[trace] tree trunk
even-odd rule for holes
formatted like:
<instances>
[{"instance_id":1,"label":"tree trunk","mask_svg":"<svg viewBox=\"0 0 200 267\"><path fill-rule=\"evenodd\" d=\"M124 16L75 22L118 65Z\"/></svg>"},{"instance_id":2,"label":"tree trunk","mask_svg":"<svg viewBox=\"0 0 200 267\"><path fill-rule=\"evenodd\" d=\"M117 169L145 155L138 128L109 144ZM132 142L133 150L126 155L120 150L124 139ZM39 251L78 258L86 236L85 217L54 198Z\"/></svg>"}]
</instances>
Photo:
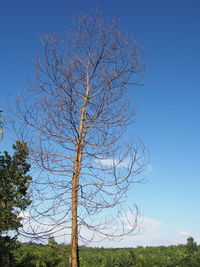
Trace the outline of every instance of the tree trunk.
<instances>
[{"instance_id":1,"label":"tree trunk","mask_svg":"<svg viewBox=\"0 0 200 267\"><path fill-rule=\"evenodd\" d=\"M87 74L87 80L86 93L85 97L83 101L83 105L81 113L80 125L79 126L78 137L76 147L76 155L74 163L74 170L72 180L72 220L71 241L71 261L72 267L79 267L78 243L78 226L77 219L78 199L79 177L80 172L81 168L82 156L83 149L85 142L85 137L87 130L85 126L86 116L86 112L88 100L89 92L89 78Z\"/></svg>"},{"instance_id":2,"label":"tree trunk","mask_svg":"<svg viewBox=\"0 0 200 267\"><path fill-rule=\"evenodd\" d=\"M81 166L82 154L82 149L80 149L80 144L77 144L76 147L76 158L74 164L74 171L72 179L72 221L71 240L71 261L72 267L79 267L78 247L78 229L77 218L78 198L78 193L79 175Z\"/></svg>"},{"instance_id":3,"label":"tree trunk","mask_svg":"<svg viewBox=\"0 0 200 267\"><path fill-rule=\"evenodd\" d=\"M85 124L86 114L86 110L88 98L88 89L87 87L86 95L83 106L81 114L81 117L79 129L78 138L76 146L76 155L74 165L74 170L72 180L72 221L71 242L71 250L72 256L71 260L72 264L72 267L79 267L78 243L78 227L77 218L78 200L78 196L79 176L81 168L82 157L86 131L87 131L84 124Z\"/></svg>"},{"instance_id":4,"label":"tree trunk","mask_svg":"<svg viewBox=\"0 0 200 267\"><path fill-rule=\"evenodd\" d=\"M75 171L73 176L72 185L72 223L71 242L71 261L72 267L79 267L78 250L78 233L77 218L77 214L78 196L78 169L75 165ZM78 165L78 162L74 164Z\"/></svg>"}]
</instances>

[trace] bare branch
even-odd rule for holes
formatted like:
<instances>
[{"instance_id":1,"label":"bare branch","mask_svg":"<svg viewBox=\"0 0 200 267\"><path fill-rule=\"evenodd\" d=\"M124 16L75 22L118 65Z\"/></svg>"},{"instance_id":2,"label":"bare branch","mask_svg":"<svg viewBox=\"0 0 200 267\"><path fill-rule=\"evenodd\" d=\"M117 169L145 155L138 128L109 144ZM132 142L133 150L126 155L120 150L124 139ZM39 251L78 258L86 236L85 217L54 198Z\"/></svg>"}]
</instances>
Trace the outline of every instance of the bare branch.
<instances>
[{"instance_id":1,"label":"bare branch","mask_svg":"<svg viewBox=\"0 0 200 267\"><path fill-rule=\"evenodd\" d=\"M130 107L127 98L127 90L130 86L137 85L144 70L144 65L142 61L142 50L136 42L128 39L121 32L118 22L109 23L96 13L93 17L81 15L76 23L65 37L47 35L43 37L42 44L44 49L43 56L37 56L36 62L35 81L25 98L18 99L16 116L21 125L18 129L19 134L29 144L32 160L36 168L41 170L33 185L34 196L34 204L31 214L35 226L30 229L33 233L37 232L37 236L63 233L63 229L71 229L72 262L76 261L76 252L78 244L78 239L87 240L83 235L86 228L95 233L89 236L89 240L93 240L97 236L111 238L120 237L131 233L136 229L138 210L128 213L133 215L132 219L121 214L122 205L126 200L126 194L130 185L141 182L140 178L135 178L145 169L144 153L145 149L142 143L134 144L126 144L122 142L123 135L127 127L135 118L134 108ZM116 218L111 210L111 217L102 219L107 209L117 211ZM95 224L91 215L96 215Z\"/></svg>"}]
</instances>

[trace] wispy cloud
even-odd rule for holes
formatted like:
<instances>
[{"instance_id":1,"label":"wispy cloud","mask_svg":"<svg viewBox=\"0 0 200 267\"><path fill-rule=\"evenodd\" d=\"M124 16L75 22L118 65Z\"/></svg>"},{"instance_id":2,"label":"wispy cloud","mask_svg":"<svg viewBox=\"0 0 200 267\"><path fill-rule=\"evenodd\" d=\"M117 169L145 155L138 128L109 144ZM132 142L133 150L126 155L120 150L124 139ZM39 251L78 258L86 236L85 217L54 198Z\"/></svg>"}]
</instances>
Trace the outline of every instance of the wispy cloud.
<instances>
[{"instance_id":1,"label":"wispy cloud","mask_svg":"<svg viewBox=\"0 0 200 267\"><path fill-rule=\"evenodd\" d=\"M182 236L190 236L198 238L200 237L200 234L196 234L187 232L182 232L182 230L179 234Z\"/></svg>"},{"instance_id":2,"label":"wispy cloud","mask_svg":"<svg viewBox=\"0 0 200 267\"><path fill-rule=\"evenodd\" d=\"M154 230L161 226L162 224L162 222L160 221L145 217L143 219L143 226L146 230L150 230L154 229Z\"/></svg>"},{"instance_id":3,"label":"wispy cloud","mask_svg":"<svg viewBox=\"0 0 200 267\"><path fill-rule=\"evenodd\" d=\"M154 172L153 171L153 166L151 164L147 164L146 167L146 168L145 172L148 173Z\"/></svg>"},{"instance_id":4,"label":"wispy cloud","mask_svg":"<svg viewBox=\"0 0 200 267\"><path fill-rule=\"evenodd\" d=\"M152 218L144 217L138 217L138 226L131 236L126 236L119 241L120 242L114 241L105 241L101 243L96 243L95 245L95 242L90 245L95 246L99 246L101 245L105 247L129 247L144 246L159 245L164 243L162 236L160 234L160 229L163 225L161 221ZM126 217L122 218L120 218L124 220L124 227L129 230L130 225L129 227L128 221L126 224Z\"/></svg>"},{"instance_id":5,"label":"wispy cloud","mask_svg":"<svg viewBox=\"0 0 200 267\"><path fill-rule=\"evenodd\" d=\"M124 168L128 167L129 163L129 160L127 159L121 161L116 159L108 158L106 159L101 159L97 160L97 164L104 165L102 166L109 167L114 167L112 166L119 167L126 167Z\"/></svg>"},{"instance_id":6,"label":"wispy cloud","mask_svg":"<svg viewBox=\"0 0 200 267\"><path fill-rule=\"evenodd\" d=\"M191 236L191 234L187 232L180 232L179 234L182 236Z\"/></svg>"}]
</instances>

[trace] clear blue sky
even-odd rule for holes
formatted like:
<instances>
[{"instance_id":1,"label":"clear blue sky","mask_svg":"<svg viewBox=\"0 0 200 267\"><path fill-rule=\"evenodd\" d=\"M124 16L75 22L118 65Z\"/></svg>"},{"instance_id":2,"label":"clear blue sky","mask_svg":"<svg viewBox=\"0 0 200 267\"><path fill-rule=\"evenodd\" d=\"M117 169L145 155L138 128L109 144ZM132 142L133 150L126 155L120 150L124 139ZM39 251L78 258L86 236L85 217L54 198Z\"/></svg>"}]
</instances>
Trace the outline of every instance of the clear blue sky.
<instances>
[{"instance_id":1,"label":"clear blue sky","mask_svg":"<svg viewBox=\"0 0 200 267\"><path fill-rule=\"evenodd\" d=\"M200 78L200 0L174 0L164 1L135 0L113 1L79 0L67 1L61 0L9 1L1 1L0 10L0 31L1 35L0 48L0 90L1 94L0 101L0 108L6 110L6 100L12 101L17 93L28 85L27 81L34 72L32 61L40 46L39 39L40 34L62 32L72 16L82 11L89 11L97 6L101 8L105 16L121 18L123 26L129 31L134 33L136 40L143 44L145 51L144 58L147 65L147 69L144 78L145 86L135 89L135 97L138 107L137 119L131 130L131 134L137 135L144 141L150 152L150 166L146 174L147 182L141 185L136 185L130 193L130 201L138 204L143 215L145 232L138 236L123 241L123 246L170 244L186 242L187 233L193 235L197 242L200 243L200 215L199 211L200 197L199 189L200 185ZM0 150L9 149L11 141L6 136Z\"/></svg>"}]
</instances>

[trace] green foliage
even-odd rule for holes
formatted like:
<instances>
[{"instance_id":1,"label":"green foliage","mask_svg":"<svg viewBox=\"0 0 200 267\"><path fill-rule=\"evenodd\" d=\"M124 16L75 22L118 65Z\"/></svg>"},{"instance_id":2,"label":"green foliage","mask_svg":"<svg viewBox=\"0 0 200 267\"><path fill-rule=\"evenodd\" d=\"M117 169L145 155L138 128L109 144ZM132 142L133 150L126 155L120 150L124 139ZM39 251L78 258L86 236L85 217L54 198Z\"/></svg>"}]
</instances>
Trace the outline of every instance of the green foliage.
<instances>
[{"instance_id":1,"label":"green foliage","mask_svg":"<svg viewBox=\"0 0 200 267\"><path fill-rule=\"evenodd\" d=\"M194 251L189 253L188 249L188 245L191 245L191 241L185 245L172 246L146 247L115 249L94 248L80 247L80 267L191 267L200 267L200 248L193 239L192 243L196 247ZM14 254L15 261L14 265L0 265L2 266L25 267L64 267L69 266L70 246L61 244L57 244L53 238L50 238L47 245L30 243L21 244L15 249Z\"/></svg>"},{"instance_id":2,"label":"green foliage","mask_svg":"<svg viewBox=\"0 0 200 267\"><path fill-rule=\"evenodd\" d=\"M16 237L10 238L12 237L6 236L0 236L0 266L9 267L14 266L14 260L13 253L12 253L16 248L17 246L16 241Z\"/></svg>"},{"instance_id":3,"label":"green foliage","mask_svg":"<svg viewBox=\"0 0 200 267\"><path fill-rule=\"evenodd\" d=\"M21 244L21 246L15 251L15 255L16 267L28 267L26 266L33 267L61 267L68 266L68 256L67 258L68 252L67 247L62 245L58 245L54 240L55 239L51 239L48 245L37 244L31 243Z\"/></svg>"},{"instance_id":4,"label":"green foliage","mask_svg":"<svg viewBox=\"0 0 200 267\"><path fill-rule=\"evenodd\" d=\"M0 219L0 236L3 232L11 230L17 230L21 225L21 219L19 215L20 211L25 210L27 206L31 203L28 193L28 191L31 179L31 176L27 175L27 173L30 169L30 164L27 163L28 149L25 142L17 141L15 146L13 144L14 153L15 154L11 157L6 150L3 155L0 156Z\"/></svg>"},{"instance_id":5,"label":"green foliage","mask_svg":"<svg viewBox=\"0 0 200 267\"><path fill-rule=\"evenodd\" d=\"M186 255L184 263L187 264L185 265L189 267L192 266L198 266L200 265L196 265L197 261L197 258L198 260L200 254L198 252L198 248L197 244L194 240L194 238L190 236L191 237L188 237L186 245Z\"/></svg>"},{"instance_id":6,"label":"green foliage","mask_svg":"<svg viewBox=\"0 0 200 267\"><path fill-rule=\"evenodd\" d=\"M20 212L25 210L27 206L31 203L28 193L29 186L31 181L31 176L27 175L30 169L30 164L27 163L28 151L26 144L18 140L14 146L13 144L14 153L11 157L6 150L1 156L0 154L0 219L0 261L1 266L12 266L12 252L16 245L16 236L11 238L9 235L10 231L15 231L15 234L21 225L21 221Z\"/></svg>"},{"instance_id":7,"label":"green foliage","mask_svg":"<svg viewBox=\"0 0 200 267\"><path fill-rule=\"evenodd\" d=\"M187 238L187 242L186 247L187 249L190 254L196 251L197 251L197 244L194 240L194 238L190 236L190 237Z\"/></svg>"}]
</instances>

